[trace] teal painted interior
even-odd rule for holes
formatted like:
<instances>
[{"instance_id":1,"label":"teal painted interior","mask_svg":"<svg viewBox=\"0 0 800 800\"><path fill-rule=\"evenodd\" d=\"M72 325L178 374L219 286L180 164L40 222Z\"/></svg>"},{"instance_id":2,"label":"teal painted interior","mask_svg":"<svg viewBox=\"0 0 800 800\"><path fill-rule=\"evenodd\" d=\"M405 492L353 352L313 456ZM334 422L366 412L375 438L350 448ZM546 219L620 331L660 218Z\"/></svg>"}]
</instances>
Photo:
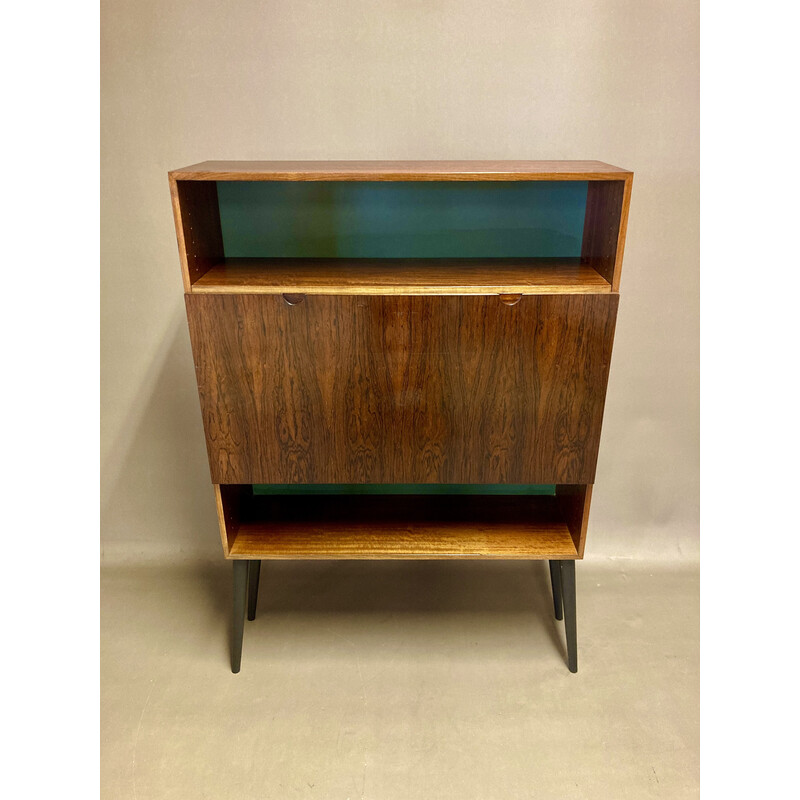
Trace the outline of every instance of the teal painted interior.
<instances>
[{"instance_id":1,"label":"teal painted interior","mask_svg":"<svg viewBox=\"0 0 800 800\"><path fill-rule=\"evenodd\" d=\"M579 181L453 182L258 182L217 182L225 256L232 257L430 258L463 257L536 257L571 258L580 257L588 183Z\"/></svg>"},{"instance_id":2,"label":"teal painted interior","mask_svg":"<svg viewBox=\"0 0 800 800\"><path fill-rule=\"evenodd\" d=\"M253 484L253 493L257 495L433 495L555 495L555 485L512 485L424 484L295 484L288 485L271 484Z\"/></svg>"}]
</instances>

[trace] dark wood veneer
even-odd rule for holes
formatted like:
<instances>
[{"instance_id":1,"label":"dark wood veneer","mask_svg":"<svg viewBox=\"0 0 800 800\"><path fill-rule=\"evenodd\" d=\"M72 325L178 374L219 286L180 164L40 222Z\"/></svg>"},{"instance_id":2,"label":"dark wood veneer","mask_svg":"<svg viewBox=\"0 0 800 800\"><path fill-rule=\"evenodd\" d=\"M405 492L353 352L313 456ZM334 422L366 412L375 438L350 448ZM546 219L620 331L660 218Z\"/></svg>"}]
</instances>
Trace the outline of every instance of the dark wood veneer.
<instances>
[{"instance_id":1,"label":"dark wood veneer","mask_svg":"<svg viewBox=\"0 0 800 800\"><path fill-rule=\"evenodd\" d=\"M618 297L614 294L526 296L510 307L497 296L309 296L291 307L280 295L186 295L186 301L213 482L218 483L593 483Z\"/></svg>"},{"instance_id":2,"label":"dark wood veneer","mask_svg":"<svg viewBox=\"0 0 800 800\"><path fill-rule=\"evenodd\" d=\"M588 186L581 261L586 265L590 266L610 284L613 291L618 291L621 273L621 268L632 180L630 176L625 181L617 180L590 182Z\"/></svg>"},{"instance_id":3,"label":"dark wood veneer","mask_svg":"<svg viewBox=\"0 0 800 800\"><path fill-rule=\"evenodd\" d=\"M170 184L171 195L181 258L181 265L185 291L191 291L192 285L213 265L220 262L224 256L224 251L216 182L178 181L171 179Z\"/></svg>"}]
</instances>

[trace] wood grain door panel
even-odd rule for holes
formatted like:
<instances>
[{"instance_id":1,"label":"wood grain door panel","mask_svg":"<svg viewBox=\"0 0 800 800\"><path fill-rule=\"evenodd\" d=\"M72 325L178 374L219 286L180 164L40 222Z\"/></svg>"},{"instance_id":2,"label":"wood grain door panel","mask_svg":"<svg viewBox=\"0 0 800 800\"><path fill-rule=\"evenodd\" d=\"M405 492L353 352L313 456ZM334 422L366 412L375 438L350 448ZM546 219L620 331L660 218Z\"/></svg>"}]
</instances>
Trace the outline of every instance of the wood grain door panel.
<instances>
[{"instance_id":1,"label":"wood grain door panel","mask_svg":"<svg viewBox=\"0 0 800 800\"><path fill-rule=\"evenodd\" d=\"M186 295L186 303L213 483L593 483L618 300L618 294L525 296L514 306L505 305L497 296L310 296L291 306L279 295Z\"/></svg>"}]
</instances>

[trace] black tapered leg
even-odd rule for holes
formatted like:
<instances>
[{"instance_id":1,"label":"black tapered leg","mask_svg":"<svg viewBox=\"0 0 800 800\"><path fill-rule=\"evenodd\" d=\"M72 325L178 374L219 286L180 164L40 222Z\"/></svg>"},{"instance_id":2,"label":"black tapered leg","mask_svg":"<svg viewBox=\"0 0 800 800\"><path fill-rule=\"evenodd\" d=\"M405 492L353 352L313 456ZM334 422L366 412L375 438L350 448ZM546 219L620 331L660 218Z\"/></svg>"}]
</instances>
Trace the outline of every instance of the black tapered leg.
<instances>
[{"instance_id":1,"label":"black tapered leg","mask_svg":"<svg viewBox=\"0 0 800 800\"><path fill-rule=\"evenodd\" d=\"M244 560L233 560L233 606L231 648L231 668L233 673L240 672L243 638L245 610L246 605L247 585L248 562Z\"/></svg>"},{"instance_id":2,"label":"black tapered leg","mask_svg":"<svg viewBox=\"0 0 800 800\"><path fill-rule=\"evenodd\" d=\"M251 621L255 619L256 613L258 595L261 561L259 560L250 560L248 563L249 567L248 578L248 600L247 619Z\"/></svg>"},{"instance_id":3,"label":"black tapered leg","mask_svg":"<svg viewBox=\"0 0 800 800\"><path fill-rule=\"evenodd\" d=\"M562 603L562 592L561 581L560 562L555 560L550 560L549 565L554 606L555 619L559 620L563 620Z\"/></svg>"},{"instance_id":4,"label":"black tapered leg","mask_svg":"<svg viewBox=\"0 0 800 800\"><path fill-rule=\"evenodd\" d=\"M568 661L568 668L572 673L577 673L577 639L576 604L575 560L562 560L560 565L563 611L566 633Z\"/></svg>"}]
</instances>

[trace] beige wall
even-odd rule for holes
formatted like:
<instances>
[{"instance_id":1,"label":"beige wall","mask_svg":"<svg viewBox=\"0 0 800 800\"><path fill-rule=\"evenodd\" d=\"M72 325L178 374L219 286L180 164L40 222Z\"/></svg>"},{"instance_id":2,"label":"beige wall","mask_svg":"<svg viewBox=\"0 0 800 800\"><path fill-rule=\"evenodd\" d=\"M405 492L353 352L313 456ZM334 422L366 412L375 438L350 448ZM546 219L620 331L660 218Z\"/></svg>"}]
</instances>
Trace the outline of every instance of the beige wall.
<instances>
[{"instance_id":1,"label":"beige wall","mask_svg":"<svg viewBox=\"0 0 800 800\"><path fill-rule=\"evenodd\" d=\"M105 0L102 7L102 526L104 559L217 558L221 555L183 304L182 291L166 171L205 159L439 159L599 159L636 171L618 321L587 556L695 558L698 551L698 357L699 163L698 8L695 0L509 0L505 2L416 0L304 1Z\"/></svg>"}]
</instances>

